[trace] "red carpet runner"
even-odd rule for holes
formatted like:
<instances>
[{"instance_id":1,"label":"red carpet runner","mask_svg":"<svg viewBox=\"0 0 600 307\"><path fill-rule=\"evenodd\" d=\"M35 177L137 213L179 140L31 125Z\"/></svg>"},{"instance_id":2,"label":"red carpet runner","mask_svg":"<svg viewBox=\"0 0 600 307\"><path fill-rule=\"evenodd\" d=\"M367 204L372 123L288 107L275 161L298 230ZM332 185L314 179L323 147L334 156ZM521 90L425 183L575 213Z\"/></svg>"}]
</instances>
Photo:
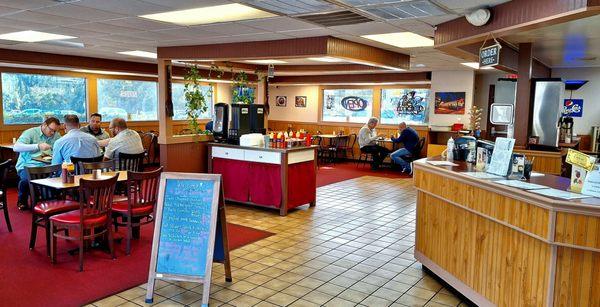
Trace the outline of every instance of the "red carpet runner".
<instances>
[{"instance_id":1,"label":"red carpet runner","mask_svg":"<svg viewBox=\"0 0 600 307\"><path fill-rule=\"evenodd\" d=\"M8 197L13 233L8 232L2 215L0 219L0 306L79 306L142 284L147 280L153 228L151 225L142 226L141 239L132 241L132 252L130 256L124 254L125 243L116 244L117 260L111 260L110 255L100 251L85 252L84 257L84 272L77 272L78 266L77 256L67 254L68 249L76 248L76 245L68 243L63 240L58 239L58 263L53 266L46 255L44 233L42 229L39 230L35 249L31 252L28 247L32 215L28 212L20 212L15 208L16 198L16 190L10 189ZM229 223L228 228L230 250L232 250L273 235L269 232Z\"/></svg>"},{"instance_id":2,"label":"red carpet runner","mask_svg":"<svg viewBox=\"0 0 600 307\"><path fill-rule=\"evenodd\" d=\"M28 248L32 214L28 212L21 212L16 209L16 190L10 189L8 197L13 233L8 233L4 219L0 215L0 306L79 306L125 290L144 283L147 279L153 229L150 225L142 226L141 239L132 241L132 252L129 257L124 254L124 243L116 244L117 260L112 260L109 255L99 251L85 252L84 257L84 272L77 272L77 257L68 255L66 251L77 246L58 239L58 263L53 266L46 254L43 229L39 229L36 247L32 252ZM353 163L343 163L341 164L322 166L318 170L317 185L321 186L366 175L399 178L407 177L391 170L370 171L369 165L358 167ZM235 224L228 224L230 250L249 244L272 235L271 233Z\"/></svg>"}]
</instances>

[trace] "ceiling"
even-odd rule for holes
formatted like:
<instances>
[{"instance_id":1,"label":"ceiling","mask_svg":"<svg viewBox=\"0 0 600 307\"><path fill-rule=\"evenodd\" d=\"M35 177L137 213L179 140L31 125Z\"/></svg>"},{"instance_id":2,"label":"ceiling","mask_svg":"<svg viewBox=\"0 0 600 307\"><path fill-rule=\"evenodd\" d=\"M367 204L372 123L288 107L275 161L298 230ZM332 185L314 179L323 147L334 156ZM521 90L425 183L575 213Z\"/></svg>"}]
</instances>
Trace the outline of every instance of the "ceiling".
<instances>
[{"instance_id":1,"label":"ceiling","mask_svg":"<svg viewBox=\"0 0 600 307\"><path fill-rule=\"evenodd\" d=\"M0 48L45 52L145 62L154 62L154 60L116 54L121 51L136 50L155 52L157 47L271 40L328 35L381 48L411 55L411 71L423 71L457 69L471 69L459 64L462 60L445 54L430 47L403 49L365 39L361 35L409 31L432 38L435 25L456 18L475 8L500 4L508 0L293 0L247 0L239 1L217 0L25 0L0 0L0 34L26 30L35 30L78 37L65 42L77 42L85 44L83 48L69 47L59 43L20 43L0 41ZM157 22L137 17L139 15L231 3L243 3L275 13L280 16L270 18L193 26L180 26L169 23ZM308 14L348 10L374 20L369 22L351 25L323 26L301 20Z\"/></svg>"},{"instance_id":2,"label":"ceiling","mask_svg":"<svg viewBox=\"0 0 600 307\"><path fill-rule=\"evenodd\" d=\"M600 15L594 16L567 22L534 30L524 32L502 38L514 44L531 42L533 46L533 55L539 60L551 67L583 67L600 66L600 28Z\"/></svg>"}]
</instances>

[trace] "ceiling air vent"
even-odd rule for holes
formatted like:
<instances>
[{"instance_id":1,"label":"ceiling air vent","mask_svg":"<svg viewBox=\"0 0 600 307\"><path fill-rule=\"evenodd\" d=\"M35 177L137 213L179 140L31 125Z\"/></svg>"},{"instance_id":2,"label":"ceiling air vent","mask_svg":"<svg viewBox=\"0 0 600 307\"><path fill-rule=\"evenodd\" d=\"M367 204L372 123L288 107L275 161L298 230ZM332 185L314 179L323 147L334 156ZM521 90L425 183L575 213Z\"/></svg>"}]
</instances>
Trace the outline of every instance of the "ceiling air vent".
<instances>
[{"instance_id":1,"label":"ceiling air vent","mask_svg":"<svg viewBox=\"0 0 600 307\"><path fill-rule=\"evenodd\" d=\"M429 1L420 0L418 1L401 2L378 5L359 6L357 8L387 20L400 19L415 18L432 16L443 15L447 13L440 7Z\"/></svg>"},{"instance_id":2,"label":"ceiling air vent","mask_svg":"<svg viewBox=\"0 0 600 307\"><path fill-rule=\"evenodd\" d=\"M373 21L373 20L356 13L349 11L339 11L337 12L297 16L299 19L316 24L326 27L357 24L369 22Z\"/></svg>"}]
</instances>

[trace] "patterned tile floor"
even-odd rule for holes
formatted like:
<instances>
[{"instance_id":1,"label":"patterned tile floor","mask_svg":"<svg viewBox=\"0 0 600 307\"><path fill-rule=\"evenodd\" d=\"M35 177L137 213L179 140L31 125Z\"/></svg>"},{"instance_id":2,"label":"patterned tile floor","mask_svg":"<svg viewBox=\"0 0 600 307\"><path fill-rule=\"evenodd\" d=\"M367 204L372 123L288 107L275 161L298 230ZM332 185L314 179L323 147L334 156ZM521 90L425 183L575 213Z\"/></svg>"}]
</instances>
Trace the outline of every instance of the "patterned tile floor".
<instances>
[{"instance_id":1,"label":"patterned tile floor","mask_svg":"<svg viewBox=\"0 0 600 307\"><path fill-rule=\"evenodd\" d=\"M366 176L318 188L317 207L294 211L285 217L280 217L275 211L237 206L228 206L227 221L270 231L277 234L231 252L234 283L225 283L223 265L214 264L210 300L210 306L465 306L459 299L422 271L420 264L413 259L416 193L411 179L394 179ZM203 286L190 283L160 281L156 284L154 302L158 306L199 306ZM93 303L96 306L144 306L145 284Z\"/></svg>"}]
</instances>

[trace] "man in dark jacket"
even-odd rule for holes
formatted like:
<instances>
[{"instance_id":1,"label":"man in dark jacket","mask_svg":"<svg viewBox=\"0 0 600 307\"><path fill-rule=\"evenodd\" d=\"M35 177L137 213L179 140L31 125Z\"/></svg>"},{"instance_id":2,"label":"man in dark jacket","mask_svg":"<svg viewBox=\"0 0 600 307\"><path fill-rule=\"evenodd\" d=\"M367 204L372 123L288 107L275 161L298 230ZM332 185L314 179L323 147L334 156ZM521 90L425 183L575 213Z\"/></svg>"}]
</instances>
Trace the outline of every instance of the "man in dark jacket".
<instances>
[{"instance_id":1,"label":"man in dark jacket","mask_svg":"<svg viewBox=\"0 0 600 307\"><path fill-rule=\"evenodd\" d=\"M419 140L418 132L412 128L407 126L405 122L401 122L399 125L400 134L398 138L391 138L394 143L403 143L404 147L399 149L394 152L390 154L391 159L402 168L402 172L411 173L411 168L410 163L405 160L406 157L412 155Z\"/></svg>"}]
</instances>

